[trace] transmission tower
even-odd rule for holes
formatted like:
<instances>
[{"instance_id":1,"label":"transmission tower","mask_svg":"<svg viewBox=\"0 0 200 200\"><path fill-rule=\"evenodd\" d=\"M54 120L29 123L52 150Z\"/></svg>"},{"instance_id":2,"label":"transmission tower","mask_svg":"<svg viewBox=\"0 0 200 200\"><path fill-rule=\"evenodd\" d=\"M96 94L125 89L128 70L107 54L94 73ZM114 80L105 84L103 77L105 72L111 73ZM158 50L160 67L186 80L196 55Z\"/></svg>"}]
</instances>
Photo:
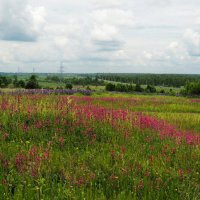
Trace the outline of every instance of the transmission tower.
<instances>
[{"instance_id":1,"label":"transmission tower","mask_svg":"<svg viewBox=\"0 0 200 200\"><path fill-rule=\"evenodd\" d=\"M64 72L64 69L63 62L60 62L60 75L62 76Z\"/></svg>"},{"instance_id":2,"label":"transmission tower","mask_svg":"<svg viewBox=\"0 0 200 200\"><path fill-rule=\"evenodd\" d=\"M17 74L20 74L20 67L18 66L17 70Z\"/></svg>"},{"instance_id":3,"label":"transmission tower","mask_svg":"<svg viewBox=\"0 0 200 200\"><path fill-rule=\"evenodd\" d=\"M62 82L64 70L63 62L60 62L60 71L59 69L60 73L60 82Z\"/></svg>"}]
</instances>

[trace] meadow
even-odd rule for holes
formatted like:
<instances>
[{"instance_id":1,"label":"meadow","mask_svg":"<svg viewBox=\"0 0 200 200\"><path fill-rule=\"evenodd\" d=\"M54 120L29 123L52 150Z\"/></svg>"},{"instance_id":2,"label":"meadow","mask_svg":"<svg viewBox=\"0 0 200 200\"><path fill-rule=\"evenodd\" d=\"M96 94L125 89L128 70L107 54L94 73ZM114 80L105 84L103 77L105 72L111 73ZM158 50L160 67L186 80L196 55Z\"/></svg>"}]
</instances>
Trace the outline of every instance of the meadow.
<instances>
[{"instance_id":1,"label":"meadow","mask_svg":"<svg viewBox=\"0 0 200 200\"><path fill-rule=\"evenodd\" d=\"M200 199L200 100L191 98L147 95L115 94L110 93L100 94L96 93L90 96L84 96L79 94L71 95L39 94L20 94L0 94L0 199L9 199L49 200L80 199L117 199L121 200L126 199L181 199L196 200Z\"/></svg>"}]
</instances>

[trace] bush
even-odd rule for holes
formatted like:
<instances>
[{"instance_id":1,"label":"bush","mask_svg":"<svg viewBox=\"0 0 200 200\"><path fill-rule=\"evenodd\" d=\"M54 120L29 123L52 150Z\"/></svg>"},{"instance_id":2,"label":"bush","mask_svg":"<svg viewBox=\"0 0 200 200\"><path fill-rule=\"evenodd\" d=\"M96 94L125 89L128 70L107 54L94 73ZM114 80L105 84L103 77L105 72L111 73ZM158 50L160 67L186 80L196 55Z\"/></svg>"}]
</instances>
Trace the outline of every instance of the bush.
<instances>
[{"instance_id":1,"label":"bush","mask_svg":"<svg viewBox=\"0 0 200 200\"><path fill-rule=\"evenodd\" d=\"M88 85L86 88L86 90L92 91L91 90L91 89Z\"/></svg>"},{"instance_id":2,"label":"bush","mask_svg":"<svg viewBox=\"0 0 200 200\"><path fill-rule=\"evenodd\" d=\"M138 92L143 92L143 89L140 84L136 84L135 91Z\"/></svg>"},{"instance_id":3,"label":"bush","mask_svg":"<svg viewBox=\"0 0 200 200\"><path fill-rule=\"evenodd\" d=\"M172 95L176 95L176 92L172 89L170 87L169 94Z\"/></svg>"},{"instance_id":4,"label":"bush","mask_svg":"<svg viewBox=\"0 0 200 200\"><path fill-rule=\"evenodd\" d=\"M26 84L25 85L25 81L21 80L18 81L18 78L15 74L13 82L14 87L19 88L25 88Z\"/></svg>"},{"instance_id":5,"label":"bush","mask_svg":"<svg viewBox=\"0 0 200 200\"><path fill-rule=\"evenodd\" d=\"M135 91L135 87L131 84L127 85L127 90L128 92L132 92Z\"/></svg>"},{"instance_id":6,"label":"bush","mask_svg":"<svg viewBox=\"0 0 200 200\"><path fill-rule=\"evenodd\" d=\"M147 86L145 90L146 92L151 93L156 93L156 88L154 86L148 85Z\"/></svg>"},{"instance_id":7,"label":"bush","mask_svg":"<svg viewBox=\"0 0 200 200\"><path fill-rule=\"evenodd\" d=\"M163 90L162 88L160 91L161 94L164 94L165 92L164 88Z\"/></svg>"},{"instance_id":8,"label":"bush","mask_svg":"<svg viewBox=\"0 0 200 200\"><path fill-rule=\"evenodd\" d=\"M68 83L67 83L65 87L67 89L68 89L72 90L73 86L72 84Z\"/></svg>"},{"instance_id":9,"label":"bush","mask_svg":"<svg viewBox=\"0 0 200 200\"><path fill-rule=\"evenodd\" d=\"M191 95L200 95L200 81L196 82L188 82L185 87L186 94Z\"/></svg>"},{"instance_id":10,"label":"bush","mask_svg":"<svg viewBox=\"0 0 200 200\"><path fill-rule=\"evenodd\" d=\"M11 79L4 76L0 76L0 87L3 88L7 87L12 81Z\"/></svg>"},{"instance_id":11,"label":"bush","mask_svg":"<svg viewBox=\"0 0 200 200\"><path fill-rule=\"evenodd\" d=\"M25 85L25 81L21 80L19 82L18 80L17 86L21 88L25 88L26 84Z\"/></svg>"},{"instance_id":12,"label":"bush","mask_svg":"<svg viewBox=\"0 0 200 200\"><path fill-rule=\"evenodd\" d=\"M106 86L106 91L115 91L115 87L116 87L114 84L110 83L109 82Z\"/></svg>"},{"instance_id":13,"label":"bush","mask_svg":"<svg viewBox=\"0 0 200 200\"><path fill-rule=\"evenodd\" d=\"M37 79L35 75L32 75L27 83L25 87L27 89L39 89L40 87L38 83Z\"/></svg>"},{"instance_id":14,"label":"bush","mask_svg":"<svg viewBox=\"0 0 200 200\"><path fill-rule=\"evenodd\" d=\"M115 91L123 92L127 92L127 88L126 85L122 84L117 84L115 87Z\"/></svg>"}]
</instances>

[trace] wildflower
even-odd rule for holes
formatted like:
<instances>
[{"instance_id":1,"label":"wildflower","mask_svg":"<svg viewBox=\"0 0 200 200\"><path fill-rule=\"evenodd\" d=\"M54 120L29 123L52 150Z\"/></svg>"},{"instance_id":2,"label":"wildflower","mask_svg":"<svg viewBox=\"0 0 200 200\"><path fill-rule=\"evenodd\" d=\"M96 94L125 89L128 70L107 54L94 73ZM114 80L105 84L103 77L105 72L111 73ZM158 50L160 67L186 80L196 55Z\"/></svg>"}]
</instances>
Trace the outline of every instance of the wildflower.
<instances>
[{"instance_id":1,"label":"wildflower","mask_svg":"<svg viewBox=\"0 0 200 200\"><path fill-rule=\"evenodd\" d=\"M65 142L65 139L62 137L60 137L59 140L60 145L63 147Z\"/></svg>"},{"instance_id":2,"label":"wildflower","mask_svg":"<svg viewBox=\"0 0 200 200\"><path fill-rule=\"evenodd\" d=\"M120 178L119 177L113 174L110 176L111 181L112 180L116 180Z\"/></svg>"},{"instance_id":3,"label":"wildflower","mask_svg":"<svg viewBox=\"0 0 200 200\"><path fill-rule=\"evenodd\" d=\"M126 140L129 136L129 133L130 132L126 131L124 133L124 137Z\"/></svg>"},{"instance_id":4,"label":"wildflower","mask_svg":"<svg viewBox=\"0 0 200 200\"><path fill-rule=\"evenodd\" d=\"M181 169L179 169L178 172L179 177L182 179L183 177L183 170Z\"/></svg>"},{"instance_id":5,"label":"wildflower","mask_svg":"<svg viewBox=\"0 0 200 200\"><path fill-rule=\"evenodd\" d=\"M144 181L142 180L141 179L138 185L138 188L141 189L145 188L144 187Z\"/></svg>"},{"instance_id":6,"label":"wildflower","mask_svg":"<svg viewBox=\"0 0 200 200\"><path fill-rule=\"evenodd\" d=\"M43 154L43 158L46 160L48 160L49 156L49 151L50 150L46 149Z\"/></svg>"},{"instance_id":7,"label":"wildflower","mask_svg":"<svg viewBox=\"0 0 200 200\"><path fill-rule=\"evenodd\" d=\"M34 146L30 149L29 154L31 157L35 157L37 153L37 148L38 147Z\"/></svg>"},{"instance_id":8,"label":"wildflower","mask_svg":"<svg viewBox=\"0 0 200 200\"><path fill-rule=\"evenodd\" d=\"M25 167L27 166L25 166L27 159L27 157L23 154L20 153L16 155L15 159L15 163L17 170L21 173L23 173L25 171Z\"/></svg>"}]
</instances>

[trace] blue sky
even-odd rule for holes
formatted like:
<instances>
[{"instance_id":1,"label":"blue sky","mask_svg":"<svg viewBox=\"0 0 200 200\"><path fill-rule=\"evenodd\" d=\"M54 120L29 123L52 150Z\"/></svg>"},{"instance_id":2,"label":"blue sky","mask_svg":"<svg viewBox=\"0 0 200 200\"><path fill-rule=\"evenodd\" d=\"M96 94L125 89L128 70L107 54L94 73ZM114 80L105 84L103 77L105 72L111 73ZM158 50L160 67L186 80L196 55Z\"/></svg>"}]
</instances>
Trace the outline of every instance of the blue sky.
<instances>
[{"instance_id":1,"label":"blue sky","mask_svg":"<svg viewBox=\"0 0 200 200\"><path fill-rule=\"evenodd\" d=\"M88 0L42 0L38 1L34 0L0 0L0 71L11 72L16 72L18 69L22 72L32 72L33 68L38 72L58 72L60 62L62 61L66 72L84 73L93 72L162 73L200 73L200 0Z\"/></svg>"}]
</instances>

